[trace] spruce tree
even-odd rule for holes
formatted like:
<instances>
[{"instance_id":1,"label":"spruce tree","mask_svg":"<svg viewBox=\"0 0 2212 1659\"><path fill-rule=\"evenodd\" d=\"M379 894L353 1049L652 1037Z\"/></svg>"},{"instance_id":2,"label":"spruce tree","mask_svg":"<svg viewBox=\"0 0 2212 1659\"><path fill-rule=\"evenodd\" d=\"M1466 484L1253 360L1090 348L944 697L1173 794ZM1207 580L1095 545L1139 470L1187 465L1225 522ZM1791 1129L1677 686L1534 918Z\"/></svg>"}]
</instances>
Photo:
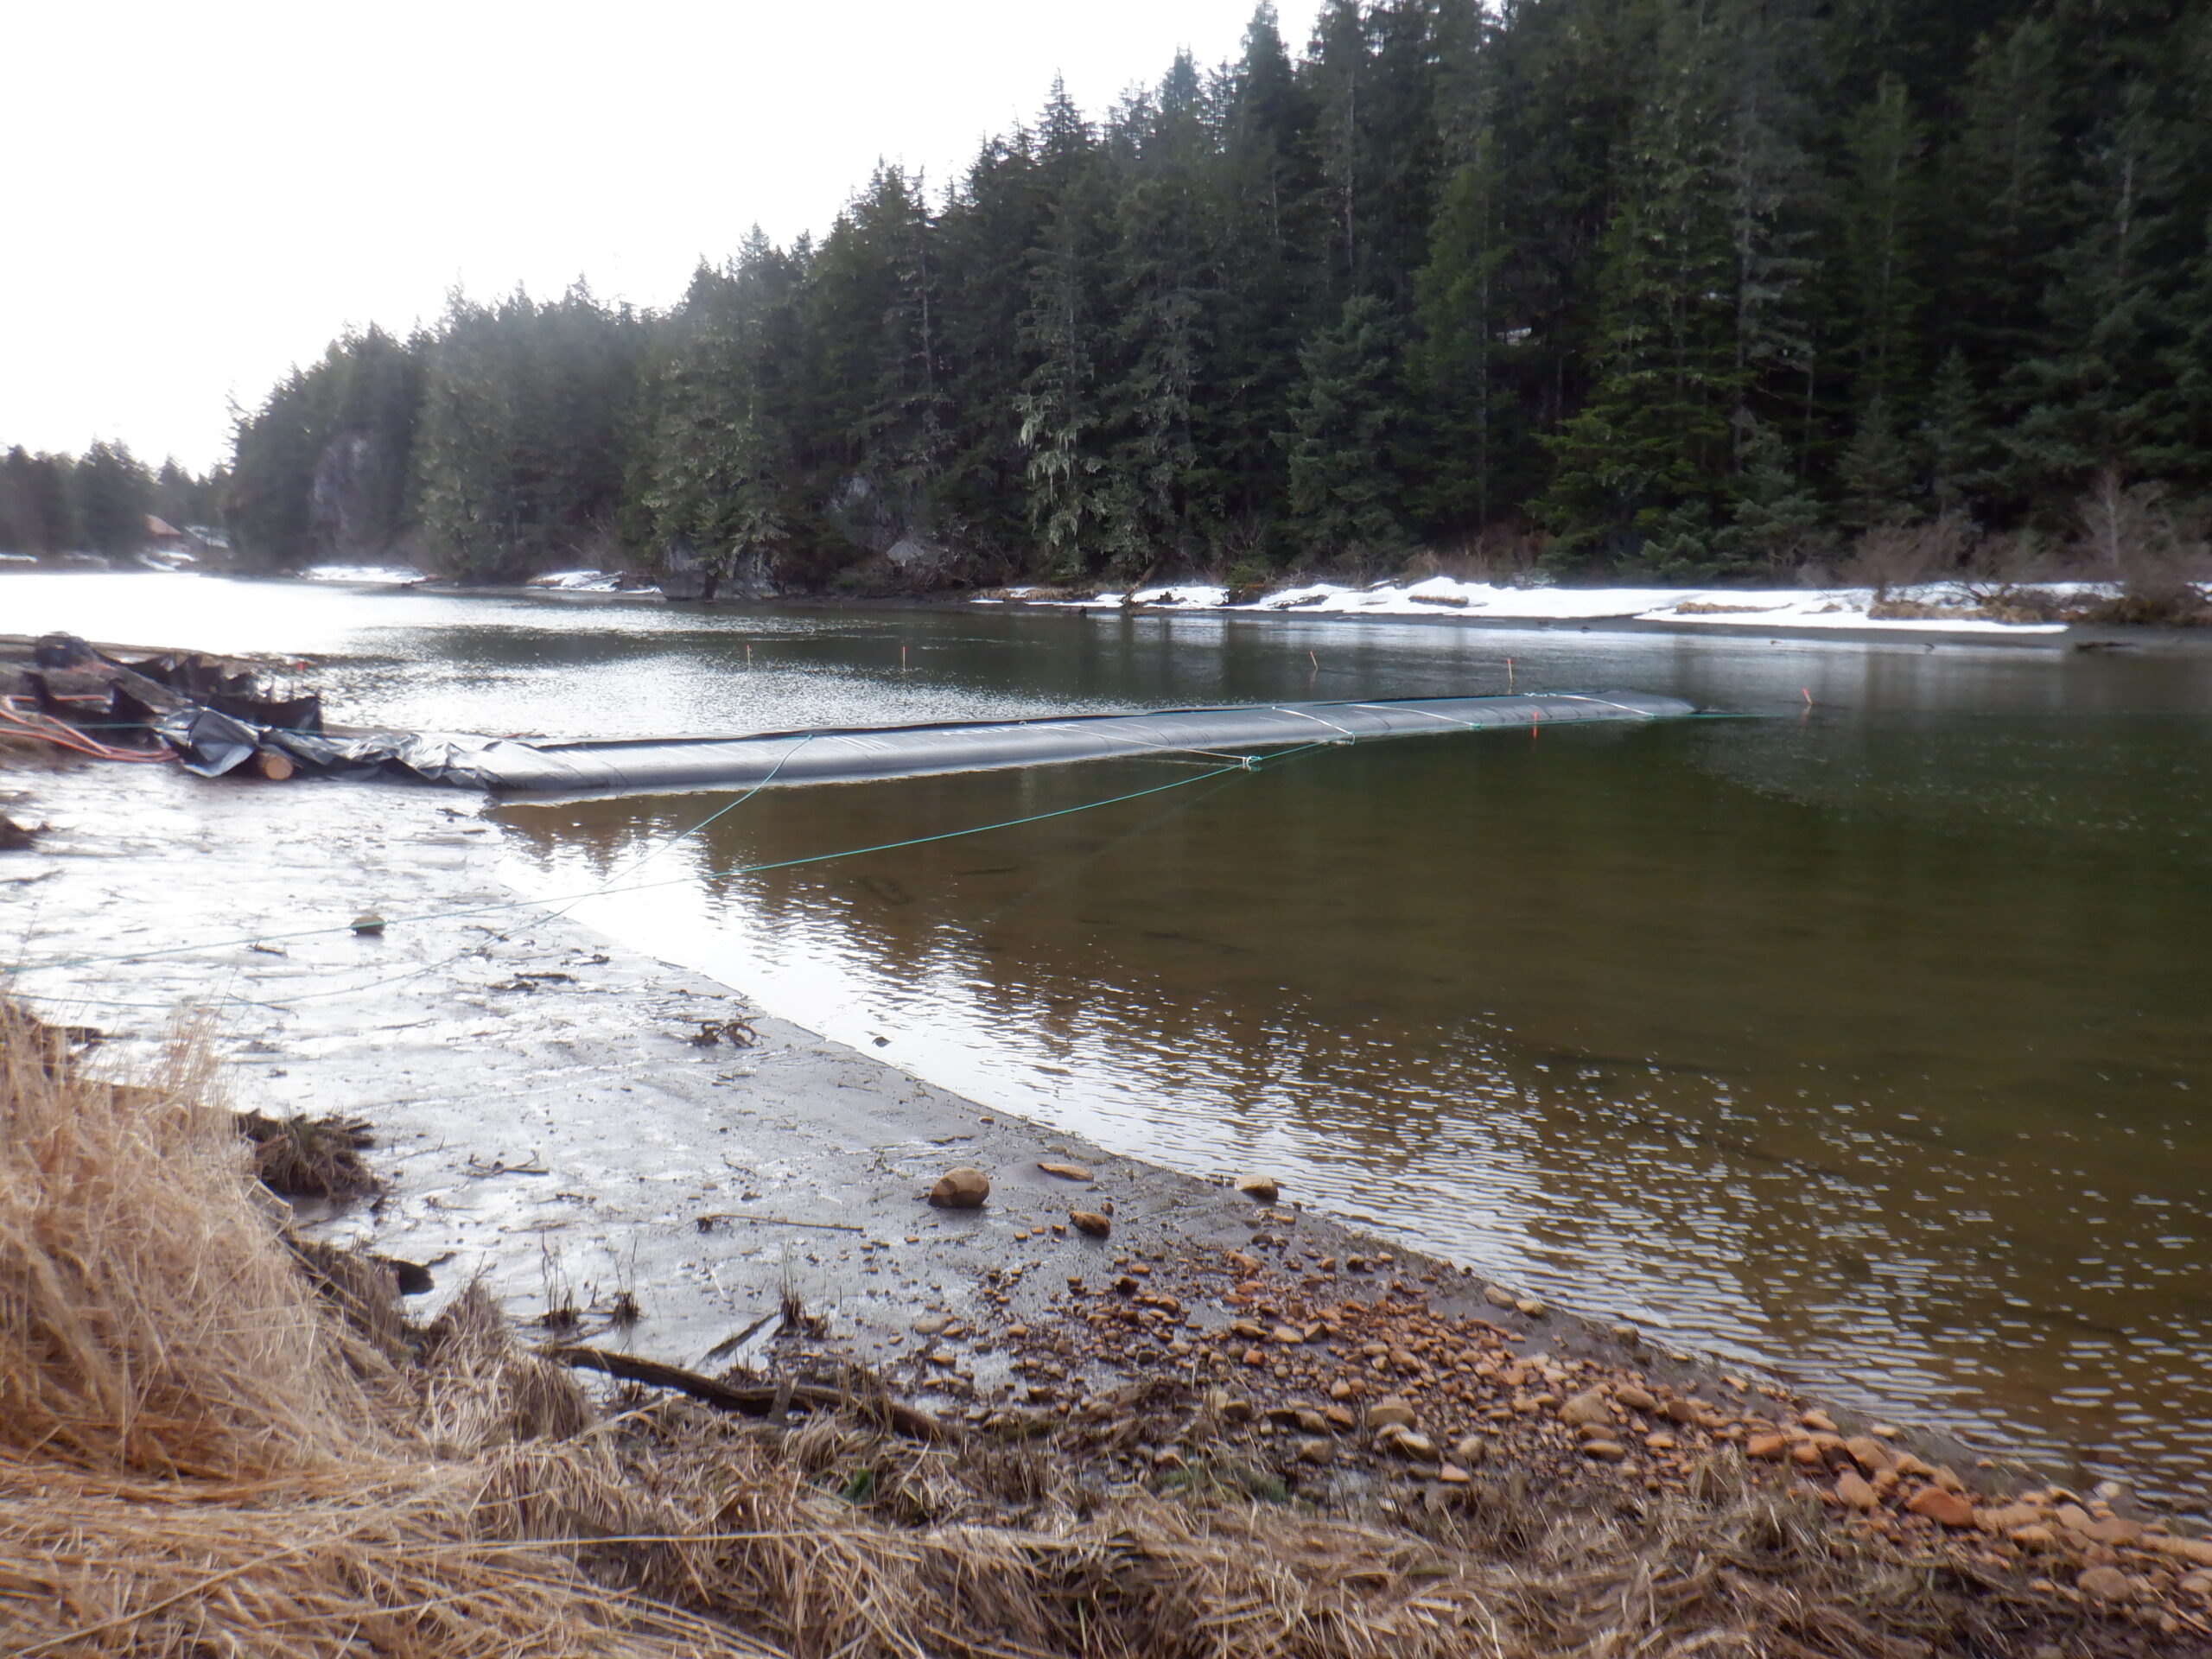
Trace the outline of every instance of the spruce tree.
<instances>
[{"instance_id":1,"label":"spruce tree","mask_svg":"<svg viewBox=\"0 0 2212 1659\"><path fill-rule=\"evenodd\" d=\"M1319 556L1366 562L1402 552L1405 530L1395 505L1392 443L1403 416L1396 384L1400 330L1385 302L1370 295L1346 300L1337 325L1317 334L1300 353L1301 381L1290 410L1293 429L1282 436L1288 452L1289 509L1294 532L1308 549Z\"/></svg>"},{"instance_id":2,"label":"spruce tree","mask_svg":"<svg viewBox=\"0 0 2212 1659\"><path fill-rule=\"evenodd\" d=\"M1874 98L1855 115L1849 133L1851 169L1844 227L1852 289L1850 362L1861 404L1881 398L1892 410L1914 397L1918 368L1916 329L1925 296L1917 269L1924 195L1918 170L1923 140L1900 78L1886 74L1878 82Z\"/></svg>"},{"instance_id":3,"label":"spruce tree","mask_svg":"<svg viewBox=\"0 0 2212 1659\"><path fill-rule=\"evenodd\" d=\"M148 518L153 505L153 480L147 468L120 442L100 441L91 444L71 470L70 483L74 500L73 519L87 550L113 557L136 553L149 544Z\"/></svg>"},{"instance_id":4,"label":"spruce tree","mask_svg":"<svg viewBox=\"0 0 2212 1659\"><path fill-rule=\"evenodd\" d=\"M1057 79L1040 128L1040 166L1048 190L1048 218L1039 245L1030 251L1021 340L1034 363L1014 404L1020 418L1031 520L1050 573L1058 580L1075 580L1094 570L1104 556L1109 503L1096 359L1100 325L1100 204L1095 140Z\"/></svg>"},{"instance_id":5,"label":"spruce tree","mask_svg":"<svg viewBox=\"0 0 2212 1659\"><path fill-rule=\"evenodd\" d=\"M893 540L911 531L927 533L931 499L950 447L942 354L941 285L931 222L918 180L893 167L879 166L867 187L847 205L810 262L802 302L812 350L810 433L822 446L817 463L842 475L825 480L833 499L867 498L870 540Z\"/></svg>"},{"instance_id":6,"label":"spruce tree","mask_svg":"<svg viewBox=\"0 0 2212 1659\"><path fill-rule=\"evenodd\" d=\"M1329 242L1323 263L1326 293L1338 302L1359 290L1364 273L1362 238L1363 191L1370 172L1363 134L1363 99L1370 91L1370 68L1367 20L1360 0L1323 0L1308 57L1305 77L1313 87L1316 116L1312 142L1318 165L1319 214L1329 226Z\"/></svg>"},{"instance_id":7,"label":"spruce tree","mask_svg":"<svg viewBox=\"0 0 2212 1659\"><path fill-rule=\"evenodd\" d=\"M732 577L772 578L791 540L789 439L777 409L773 349L776 321L790 301L790 262L754 227L728 270L696 273L683 309L684 331L663 372L649 481L642 497L658 543L687 556L701 568L709 599Z\"/></svg>"},{"instance_id":8,"label":"spruce tree","mask_svg":"<svg viewBox=\"0 0 2212 1659\"><path fill-rule=\"evenodd\" d=\"M1711 48L1720 105L1721 168L1732 270L1734 399L1730 416L1732 469L1745 470L1745 440L1762 427L1761 412L1775 418L1792 406L1812 371L1815 346L1810 315L1811 286L1820 270L1812 249L1818 181L1802 135L1812 123L1807 100L1795 79L1810 54L1812 28L1805 9L1783 0L1716 0L1716 13L1696 34L1720 33L1725 41Z\"/></svg>"},{"instance_id":9,"label":"spruce tree","mask_svg":"<svg viewBox=\"0 0 2212 1659\"><path fill-rule=\"evenodd\" d=\"M1362 73L1363 89L1357 116L1357 150L1366 169L1357 213L1365 268L1353 274L1357 289L1382 296L1401 308L1411 305L1413 276L1427 257L1439 189L1445 169L1444 130L1449 111L1440 106L1441 13L1459 0L1376 0L1368 11L1369 57Z\"/></svg>"},{"instance_id":10,"label":"spruce tree","mask_svg":"<svg viewBox=\"0 0 2212 1659\"><path fill-rule=\"evenodd\" d=\"M1047 204L1032 135L1022 130L982 149L938 219L939 315L950 430L945 466L934 494L941 528L975 556L1008 575L1023 566L1033 544L1027 507L1026 461L1016 404L1030 365L1022 340L1022 321L1028 302L1029 251L1042 236Z\"/></svg>"},{"instance_id":11,"label":"spruce tree","mask_svg":"<svg viewBox=\"0 0 2212 1659\"><path fill-rule=\"evenodd\" d=\"M314 474L321 450L313 377L296 370L274 387L254 413L234 413L231 480L224 499L223 519L241 568L267 571L296 567L310 559L308 524Z\"/></svg>"},{"instance_id":12,"label":"spruce tree","mask_svg":"<svg viewBox=\"0 0 2212 1659\"><path fill-rule=\"evenodd\" d=\"M1839 517L1847 527L1862 530L1903 521L1910 515L1910 499L1914 492L1912 458L1885 397L1878 391L1866 400L1850 442L1842 453L1838 471L1842 494Z\"/></svg>"},{"instance_id":13,"label":"spruce tree","mask_svg":"<svg viewBox=\"0 0 2212 1659\"><path fill-rule=\"evenodd\" d=\"M1496 135L1486 128L1471 137L1469 156L1446 183L1433 232L1428 260L1415 277L1416 314L1421 338L1411 354L1412 375L1428 426L1430 485L1424 495L1425 516L1433 524L1476 531L1489 524L1502 502L1498 480L1500 452L1510 449L1518 423L1512 390L1500 371L1512 348L1498 340L1497 292L1505 267L1516 251L1505 236L1499 199L1503 189Z\"/></svg>"},{"instance_id":14,"label":"spruce tree","mask_svg":"<svg viewBox=\"0 0 2212 1659\"><path fill-rule=\"evenodd\" d=\"M1732 456L1731 414L1738 407L1737 257L1730 233L1724 124L1714 72L1716 45L1700 6L1678 4L1661 40L1661 53L1632 137L1622 200L1607 232L1597 283L1602 302L1597 352L1599 378L1586 404L1546 439L1555 472L1533 511L1557 536L1546 558L1556 569L1608 560L1688 573L1704 569L1698 545L1727 490Z\"/></svg>"},{"instance_id":15,"label":"spruce tree","mask_svg":"<svg viewBox=\"0 0 2212 1659\"><path fill-rule=\"evenodd\" d=\"M1747 415L1748 429L1739 434L1736 447L1740 461L1729 524L1713 534L1715 563L1723 567L1758 566L1771 571L1788 571L1822 543L1822 510L1818 498L1792 467L1789 448L1777 427Z\"/></svg>"},{"instance_id":16,"label":"spruce tree","mask_svg":"<svg viewBox=\"0 0 2212 1659\"><path fill-rule=\"evenodd\" d=\"M550 563L601 558L613 552L616 522L628 485L640 344L634 316L601 307L581 283L556 302L537 302L520 290L488 307L455 294L425 353L422 422L416 449L418 518L431 553L457 574L482 579L525 575Z\"/></svg>"},{"instance_id":17,"label":"spruce tree","mask_svg":"<svg viewBox=\"0 0 2212 1659\"><path fill-rule=\"evenodd\" d=\"M1955 337L1978 380L1989 385L2044 339L2041 305L2045 264L2063 237L2065 224L2060 103L2061 65L2055 31L2048 19L2024 18L1982 43L1960 94L1964 114L1944 161L1942 198L1964 208L1951 222L1941 279Z\"/></svg>"},{"instance_id":18,"label":"spruce tree","mask_svg":"<svg viewBox=\"0 0 2212 1659\"><path fill-rule=\"evenodd\" d=\"M1330 236L1311 139L1315 119L1310 88L1298 80L1272 5L1261 5L1245 34L1243 55L1229 73L1219 95L1222 291L1215 303L1212 348L1201 369L1202 389L1194 412L1194 441L1210 461L1220 528L1214 532L1227 560L1254 576L1279 550L1275 531L1287 489L1286 455L1274 435L1284 428L1298 373L1297 347L1325 313L1318 297Z\"/></svg>"},{"instance_id":19,"label":"spruce tree","mask_svg":"<svg viewBox=\"0 0 2212 1659\"><path fill-rule=\"evenodd\" d=\"M16 445L0 458L0 550L32 556L44 556L75 550L81 543L72 497L69 459L44 453L33 454Z\"/></svg>"},{"instance_id":20,"label":"spruce tree","mask_svg":"<svg viewBox=\"0 0 2212 1659\"><path fill-rule=\"evenodd\" d=\"M2212 488L2212 219L2208 219L2200 233L2199 251L2183 275L2171 304L2165 342L2157 353L2158 374L2135 411L2141 423L2136 458L2145 474L2190 489Z\"/></svg>"},{"instance_id":21,"label":"spruce tree","mask_svg":"<svg viewBox=\"0 0 2212 1659\"><path fill-rule=\"evenodd\" d=\"M1121 187L1112 215L1106 295L1111 323L1104 336L1118 372L1101 398L1109 477L1105 543L1109 559L1121 574L1135 577L1165 557L1195 557L1220 513L1217 477L1198 454L1196 405L1213 339L1220 211L1207 177L1213 149L1205 93L1192 60L1181 54L1154 98L1137 101L1122 131L1128 146L1120 162Z\"/></svg>"},{"instance_id":22,"label":"spruce tree","mask_svg":"<svg viewBox=\"0 0 2212 1659\"><path fill-rule=\"evenodd\" d=\"M2161 292L2175 265L2169 244L2177 226L2171 208L2177 166L2147 81L2131 79L2086 150L2086 167L2075 188L2082 228L2050 261L2055 276L2043 304L2050 327L2044 348L2018 361L2006 384L2022 411L2008 442L2017 487L2056 504L2072 499L2101 471L2139 478L2155 453L2156 404L2165 391L2158 352L2172 326Z\"/></svg>"},{"instance_id":23,"label":"spruce tree","mask_svg":"<svg viewBox=\"0 0 2212 1659\"><path fill-rule=\"evenodd\" d=\"M1955 346L1944 358L1931 385L1917 433L1921 475L1926 480L1928 502L1937 518L1964 516L1986 483L1991 441L1964 353Z\"/></svg>"}]
</instances>

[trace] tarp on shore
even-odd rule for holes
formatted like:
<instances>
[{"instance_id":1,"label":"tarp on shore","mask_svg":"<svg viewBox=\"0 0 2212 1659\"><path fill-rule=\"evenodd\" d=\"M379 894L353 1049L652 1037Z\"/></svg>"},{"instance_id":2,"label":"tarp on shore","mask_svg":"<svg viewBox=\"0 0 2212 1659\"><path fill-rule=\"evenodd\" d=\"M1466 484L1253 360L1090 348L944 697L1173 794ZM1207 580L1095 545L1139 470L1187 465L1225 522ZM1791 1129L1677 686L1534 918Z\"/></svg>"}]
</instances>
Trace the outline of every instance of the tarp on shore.
<instances>
[{"instance_id":1,"label":"tarp on shore","mask_svg":"<svg viewBox=\"0 0 2212 1659\"><path fill-rule=\"evenodd\" d=\"M295 770L353 778L387 775L471 788L487 787L466 767L469 757L503 741L477 736L380 731L327 732L258 725L201 705L185 705L152 720L151 729L175 749L186 770L207 778L224 775L269 753L282 754Z\"/></svg>"}]
</instances>

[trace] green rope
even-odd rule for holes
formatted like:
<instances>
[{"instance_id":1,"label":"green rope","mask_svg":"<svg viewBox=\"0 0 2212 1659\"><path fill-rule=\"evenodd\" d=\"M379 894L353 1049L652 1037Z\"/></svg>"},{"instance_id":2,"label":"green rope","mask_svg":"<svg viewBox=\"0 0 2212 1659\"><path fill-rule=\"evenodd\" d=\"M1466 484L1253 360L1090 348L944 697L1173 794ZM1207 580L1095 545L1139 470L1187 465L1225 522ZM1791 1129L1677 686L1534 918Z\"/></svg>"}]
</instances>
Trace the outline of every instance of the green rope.
<instances>
[{"instance_id":1,"label":"green rope","mask_svg":"<svg viewBox=\"0 0 2212 1659\"><path fill-rule=\"evenodd\" d=\"M714 880L764 873L945 842L1039 823L1137 800L1200 782L1262 771L1316 751L1371 740L1349 734L1324 739L1264 757L1245 757L1143 789L1066 807L925 836L711 872ZM142 951L11 964L5 971L9 976L137 962L353 932L351 923ZM387 920L387 928L505 913L519 909L547 910L550 920L594 898L683 885L695 878L689 875L659 881L618 885L621 877L576 893L523 899ZM767 774L737 798L690 827L663 841L628 867L628 875L673 847L697 835L768 786L810 734L785 751ZM305 992L278 1003L241 998L225 999L238 1006L280 1009L292 1002L362 993L423 976L485 948L476 944L458 953L384 980L328 991ZM91 1006L162 1009L172 1005L121 1001L87 995L53 997ZM1700 710L1681 720L1767 718L1769 716ZM1498 728L1449 721L1469 733Z\"/></svg>"},{"instance_id":2,"label":"green rope","mask_svg":"<svg viewBox=\"0 0 2212 1659\"><path fill-rule=\"evenodd\" d=\"M1258 770L1241 764L1212 768L1135 791L1034 814L922 836L736 868L715 874L730 877L792 868L965 837L1038 823L1138 799L1213 778ZM17 974L158 959L200 952L348 933L354 930L350 924L193 944L159 950L66 958L14 964L8 971ZM686 875L661 881L623 884L614 881L577 893L513 900L393 918L385 924L390 927L581 903L594 898L682 885L694 878ZM632 870L711 823L768 784L765 778L744 796L667 841L631 867ZM1309 744L1269 759L1273 764L1328 744Z\"/></svg>"}]
</instances>

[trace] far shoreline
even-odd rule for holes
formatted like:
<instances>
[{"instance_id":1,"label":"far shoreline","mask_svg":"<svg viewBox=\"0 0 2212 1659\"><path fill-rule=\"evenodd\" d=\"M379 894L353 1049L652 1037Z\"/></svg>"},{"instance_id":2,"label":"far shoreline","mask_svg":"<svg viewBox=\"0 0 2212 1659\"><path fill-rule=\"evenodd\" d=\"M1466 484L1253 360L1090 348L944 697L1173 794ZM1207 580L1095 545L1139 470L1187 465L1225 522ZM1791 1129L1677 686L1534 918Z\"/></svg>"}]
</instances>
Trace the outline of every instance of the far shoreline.
<instances>
[{"instance_id":1,"label":"far shoreline","mask_svg":"<svg viewBox=\"0 0 2212 1659\"><path fill-rule=\"evenodd\" d=\"M697 598L669 596L657 588L601 589L535 586L526 583L461 583L431 578L391 582L286 574L209 571L198 574L244 582L267 581L474 599L541 600L582 606L656 604L711 613L750 610L982 613L985 608L1023 613L1136 619L1203 618L1232 622L1372 624L1475 629L1502 633L1604 633L1902 648L1923 652L1941 647L1980 646L2057 653L2122 651L2167 653L2212 653L2212 628L2143 623L2077 623L2015 626L1966 621L1955 627L1936 621L1808 626L1787 621L1711 617L1670 619L1645 613L1556 617L1487 615L1441 607L1433 611L1372 612L1270 607L1257 604L1197 606L983 598L972 589L893 596L788 593ZM1738 590L1692 586L1658 589L1683 601ZM1599 594L1615 589L1577 587L1556 592Z\"/></svg>"}]
</instances>

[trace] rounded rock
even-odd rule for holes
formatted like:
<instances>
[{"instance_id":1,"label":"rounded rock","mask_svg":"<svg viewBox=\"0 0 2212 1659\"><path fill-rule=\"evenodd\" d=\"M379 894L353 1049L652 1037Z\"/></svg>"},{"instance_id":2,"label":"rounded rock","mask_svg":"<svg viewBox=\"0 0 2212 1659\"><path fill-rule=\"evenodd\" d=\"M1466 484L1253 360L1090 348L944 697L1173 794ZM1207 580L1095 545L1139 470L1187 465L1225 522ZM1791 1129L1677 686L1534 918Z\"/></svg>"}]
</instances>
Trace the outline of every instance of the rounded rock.
<instances>
[{"instance_id":1,"label":"rounded rock","mask_svg":"<svg viewBox=\"0 0 2212 1659\"><path fill-rule=\"evenodd\" d=\"M1369 1408L1367 1415L1370 1429L1379 1430L1392 1427L1410 1430L1417 1421L1412 1405L1401 1397L1392 1396L1377 1402Z\"/></svg>"},{"instance_id":2,"label":"rounded rock","mask_svg":"<svg viewBox=\"0 0 2212 1659\"><path fill-rule=\"evenodd\" d=\"M1881 1442L1871 1436L1859 1436L1846 1440L1843 1446L1867 1475L1896 1470L1895 1458Z\"/></svg>"},{"instance_id":3,"label":"rounded rock","mask_svg":"<svg viewBox=\"0 0 2212 1659\"><path fill-rule=\"evenodd\" d=\"M983 1205L989 1196L990 1183L982 1172L972 1166L960 1166L947 1172L939 1178L928 1194L928 1202L935 1207L952 1209L975 1209Z\"/></svg>"},{"instance_id":4,"label":"rounded rock","mask_svg":"<svg viewBox=\"0 0 2212 1659\"><path fill-rule=\"evenodd\" d=\"M1870 1513L1878 1507L1879 1500L1873 1488L1854 1470L1846 1469L1837 1478L1834 1488L1835 1495L1847 1508L1862 1514Z\"/></svg>"},{"instance_id":5,"label":"rounded rock","mask_svg":"<svg viewBox=\"0 0 2212 1659\"><path fill-rule=\"evenodd\" d=\"M1605 1395L1599 1390L1593 1389L1570 1397L1558 1408L1558 1415L1562 1421L1573 1427L1603 1425L1609 1427L1612 1421L1612 1412Z\"/></svg>"},{"instance_id":6,"label":"rounded rock","mask_svg":"<svg viewBox=\"0 0 2212 1659\"><path fill-rule=\"evenodd\" d=\"M1974 1525L1974 1508L1965 1497L1939 1487L1930 1486L1916 1494L1906 1505L1908 1512L1933 1520L1948 1528L1964 1529Z\"/></svg>"},{"instance_id":7,"label":"rounded rock","mask_svg":"<svg viewBox=\"0 0 2212 1659\"><path fill-rule=\"evenodd\" d=\"M2077 1587L2085 1594L2102 1600L2115 1601L2131 1598L2134 1587L2126 1573L2111 1566L2096 1566L2084 1570L2076 1580Z\"/></svg>"}]
</instances>

